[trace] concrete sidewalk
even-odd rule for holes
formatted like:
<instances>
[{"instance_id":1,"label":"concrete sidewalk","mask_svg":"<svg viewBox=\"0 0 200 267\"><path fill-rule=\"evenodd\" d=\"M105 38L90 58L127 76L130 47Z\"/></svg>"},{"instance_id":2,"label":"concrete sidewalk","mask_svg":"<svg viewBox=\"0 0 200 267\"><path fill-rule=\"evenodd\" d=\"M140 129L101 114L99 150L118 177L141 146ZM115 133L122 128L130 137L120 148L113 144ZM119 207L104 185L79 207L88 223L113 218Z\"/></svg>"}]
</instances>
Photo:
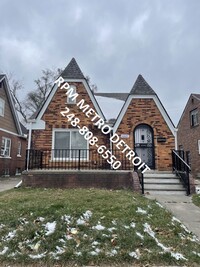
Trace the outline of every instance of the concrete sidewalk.
<instances>
[{"instance_id":1,"label":"concrete sidewalk","mask_svg":"<svg viewBox=\"0 0 200 267\"><path fill-rule=\"evenodd\" d=\"M0 192L1 192L14 188L21 180L21 178L20 177L16 177L12 178L11 177L7 178L0 178Z\"/></svg>"},{"instance_id":2,"label":"concrete sidewalk","mask_svg":"<svg viewBox=\"0 0 200 267\"><path fill-rule=\"evenodd\" d=\"M193 204L192 202L192 198L187 196L175 195L144 195L148 198L151 199L155 199L160 203L168 210L172 212L174 216L182 222L189 230L190 231L194 233L198 238L200 241L200 208Z\"/></svg>"}]
</instances>

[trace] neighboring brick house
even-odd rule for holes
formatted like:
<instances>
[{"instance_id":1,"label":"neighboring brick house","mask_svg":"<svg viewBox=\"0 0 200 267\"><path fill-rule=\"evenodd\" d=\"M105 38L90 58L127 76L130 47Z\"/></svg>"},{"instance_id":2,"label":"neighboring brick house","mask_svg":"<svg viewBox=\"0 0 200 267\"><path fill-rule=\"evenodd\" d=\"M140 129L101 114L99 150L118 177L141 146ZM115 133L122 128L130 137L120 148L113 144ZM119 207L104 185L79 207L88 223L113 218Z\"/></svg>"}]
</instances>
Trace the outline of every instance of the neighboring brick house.
<instances>
[{"instance_id":1,"label":"neighboring brick house","mask_svg":"<svg viewBox=\"0 0 200 267\"><path fill-rule=\"evenodd\" d=\"M78 94L77 98L66 96L66 89L61 89L63 83L58 86L58 83L54 85L46 101L38 112L32 118L30 122L29 147L32 152L29 156L30 163L28 167L57 168L70 167L71 163L79 157L72 149L89 149L81 152L81 167L87 167L94 168L96 164L102 164L102 168L106 167L110 164L105 164L106 160L100 162L101 155L97 154L91 154L90 151L97 150L98 146L105 145L119 160L124 161L125 154L115 152L116 146L109 139L116 133L127 145L130 149L134 150L141 159L148 164L150 168L160 170L171 170L172 166L171 150L175 148L175 138L176 132L173 124L157 95L144 79L141 75L139 75L129 95L124 93L107 94L107 98L115 95L115 99L122 99L124 104L118 116L113 125L104 116L98 104L97 98L91 90L83 74L74 58L73 58L60 76L71 86L74 94ZM108 125L112 130L107 134L102 133L98 123L95 125L91 118L90 113L84 112L76 105L82 100L84 100L84 105L89 105L100 119ZM79 128L86 126L98 140L98 145L90 145L79 132ZM60 114L67 109L66 107L70 109L70 113L74 113L76 117L80 119L78 127L73 127L68 119ZM100 93L98 95L106 96L106 94ZM133 165L128 165L128 168L133 168ZM111 105L111 109L115 107Z\"/></svg>"},{"instance_id":2,"label":"neighboring brick house","mask_svg":"<svg viewBox=\"0 0 200 267\"><path fill-rule=\"evenodd\" d=\"M0 75L0 142L1 146L0 155L0 177L6 175L11 175L20 174L24 169L25 164L26 144L26 139L25 130L23 126L19 121L11 93L9 87L8 81L6 75Z\"/></svg>"},{"instance_id":3,"label":"neighboring brick house","mask_svg":"<svg viewBox=\"0 0 200 267\"><path fill-rule=\"evenodd\" d=\"M178 150L189 151L189 162L191 166L191 171L193 175L194 178L200 178L200 121L199 117L200 111L200 94L191 94L183 112L179 122L178 125L178 131L177 136L178 146Z\"/></svg>"}]
</instances>

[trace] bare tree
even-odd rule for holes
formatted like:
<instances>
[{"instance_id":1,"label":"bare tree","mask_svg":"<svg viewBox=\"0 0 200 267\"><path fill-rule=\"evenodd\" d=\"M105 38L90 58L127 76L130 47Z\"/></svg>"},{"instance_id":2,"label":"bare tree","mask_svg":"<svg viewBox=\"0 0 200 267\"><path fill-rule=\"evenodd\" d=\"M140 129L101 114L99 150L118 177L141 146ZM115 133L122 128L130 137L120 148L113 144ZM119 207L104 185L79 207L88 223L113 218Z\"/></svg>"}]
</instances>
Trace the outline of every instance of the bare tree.
<instances>
[{"instance_id":1,"label":"bare tree","mask_svg":"<svg viewBox=\"0 0 200 267\"><path fill-rule=\"evenodd\" d=\"M29 118L39 109L46 99L52 87L54 82L59 75L61 74L62 70L60 69L52 70L54 69L44 69L46 70L42 70L42 74L40 78L34 80L35 85L35 89L32 90L28 92L27 96L22 100L21 94L23 87L23 83L18 80L15 79L11 73L8 78L12 94L14 99L15 105L16 110L20 113L22 117L24 122L27 123L28 119ZM90 78L91 77L87 76L85 77L92 90L94 92L98 91L97 90L97 85L92 83Z\"/></svg>"},{"instance_id":2,"label":"bare tree","mask_svg":"<svg viewBox=\"0 0 200 267\"><path fill-rule=\"evenodd\" d=\"M87 81L90 87L93 92L97 92L98 88L97 85L92 83L91 80L90 76L86 75L85 78Z\"/></svg>"},{"instance_id":3,"label":"bare tree","mask_svg":"<svg viewBox=\"0 0 200 267\"><path fill-rule=\"evenodd\" d=\"M53 70L49 69L44 69L46 70L42 70L42 74L40 78L36 79L34 82L36 87L28 93L25 99L20 101L20 92L23 88L23 87L22 83L17 80L16 80L11 77L9 79L11 90L15 103L16 110L20 113L23 118L24 121L27 122L28 118L33 114L39 109L46 99L51 89L56 78L61 74L62 70L60 69Z\"/></svg>"}]
</instances>

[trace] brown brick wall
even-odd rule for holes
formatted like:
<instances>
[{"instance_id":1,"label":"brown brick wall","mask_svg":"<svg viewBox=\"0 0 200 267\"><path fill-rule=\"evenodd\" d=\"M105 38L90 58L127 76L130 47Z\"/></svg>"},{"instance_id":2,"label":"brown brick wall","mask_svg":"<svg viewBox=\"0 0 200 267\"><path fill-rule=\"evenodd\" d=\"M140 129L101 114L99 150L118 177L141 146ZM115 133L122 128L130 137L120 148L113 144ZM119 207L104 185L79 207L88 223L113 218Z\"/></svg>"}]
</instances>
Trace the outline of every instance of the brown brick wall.
<instances>
[{"instance_id":1,"label":"brown brick wall","mask_svg":"<svg viewBox=\"0 0 200 267\"><path fill-rule=\"evenodd\" d=\"M117 189L131 189L135 191L140 192L139 182L137 174L133 174L130 172L124 172L120 171L120 172L115 171L103 172L71 172L41 172L30 171L29 173L23 175L23 186L27 187L28 186L34 187L63 188L94 188Z\"/></svg>"},{"instance_id":2,"label":"brown brick wall","mask_svg":"<svg viewBox=\"0 0 200 267\"><path fill-rule=\"evenodd\" d=\"M177 141L178 139L178 147L183 146L183 150L186 151L190 151L190 157L192 173L194 177L195 178L199 177L200 179L200 155L198 149L198 140L200 140L200 101L198 101L195 97L191 96L190 97L187 104L181 119L178 126ZM199 117L199 125L194 127L191 126L190 117L190 111L191 111L197 108L198 109ZM192 101L193 98L193 103Z\"/></svg>"},{"instance_id":3,"label":"brown brick wall","mask_svg":"<svg viewBox=\"0 0 200 267\"><path fill-rule=\"evenodd\" d=\"M155 169L160 170L165 170L170 171L172 168L172 164L171 149L174 149L175 145L175 139L173 135L165 121L155 103L153 99L132 99L132 100L119 126L117 130L117 134L121 137L121 134L129 134L131 138L123 139L126 143L128 145L134 150L134 128L140 124L147 124L153 128L154 139L155 153ZM166 137L166 143L157 143L157 137Z\"/></svg>"},{"instance_id":4,"label":"brown brick wall","mask_svg":"<svg viewBox=\"0 0 200 267\"><path fill-rule=\"evenodd\" d=\"M5 173L5 169L7 169L10 176L11 175L15 175L16 173L16 169L19 168L23 171L25 167L26 146L26 139L18 137L2 131L0 131L0 145L2 141L2 137L6 137L11 139L11 151L10 158L4 158L0 157L0 176L4 175ZM21 151L21 157L17 156L18 141L21 141L21 146L22 144Z\"/></svg>"},{"instance_id":5,"label":"brown brick wall","mask_svg":"<svg viewBox=\"0 0 200 267\"><path fill-rule=\"evenodd\" d=\"M103 144L109 148L109 136L104 135L97 127L93 125L95 122L91 122L91 118L87 118L85 114L79 109L76 104L66 104L67 98L66 93L65 95L66 90L58 89L55 94L50 103L42 118L46 123L45 130L34 130L32 137L32 149L42 149L52 150L52 132L54 128L73 129L78 129L70 125L67 118L64 118L59 112L64 111L66 106L71 109L69 113L74 113L80 120L79 127L87 126L93 133L98 139L98 144L99 146ZM95 108L83 84L79 82L69 83L71 85L76 85L76 90L79 95L76 100L78 104L78 102L83 99L85 100L85 104L89 104L89 106L95 110ZM89 148L95 149L95 146L90 146Z\"/></svg>"}]
</instances>

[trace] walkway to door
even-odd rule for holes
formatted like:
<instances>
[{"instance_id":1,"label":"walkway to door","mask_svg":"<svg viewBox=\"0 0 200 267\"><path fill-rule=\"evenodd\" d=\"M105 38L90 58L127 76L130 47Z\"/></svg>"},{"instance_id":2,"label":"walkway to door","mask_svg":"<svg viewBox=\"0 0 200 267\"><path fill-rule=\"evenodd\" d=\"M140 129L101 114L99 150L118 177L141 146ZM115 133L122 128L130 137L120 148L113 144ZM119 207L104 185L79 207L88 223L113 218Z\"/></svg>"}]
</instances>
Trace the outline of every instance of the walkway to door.
<instances>
[{"instance_id":1,"label":"walkway to door","mask_svg":"<svg viewBox=\"0 0 200 267\"><path fill-rule=\"evenodd\" d=\"M12 189L21 181L21 177L10 178L10 177L8 178L0 178L0 192L6 191L7 190Z\"/></svg>"},{"instance_id":2,"label":"walkway to door","mask_svg":"<svg viewBox=\"0 0 200 267\"><path fill-rule=\"evenodd\" d=\"M144 195L148 198L151 199L155 199L160 203L167 209L173 213L175 217L181 221L184 225L200 239L200 229L199 225L200 219L200 208L193 204L192 201L192 197L176 195L154 195L150 194L152 195Z\"/></svg>"}]
</instances>

